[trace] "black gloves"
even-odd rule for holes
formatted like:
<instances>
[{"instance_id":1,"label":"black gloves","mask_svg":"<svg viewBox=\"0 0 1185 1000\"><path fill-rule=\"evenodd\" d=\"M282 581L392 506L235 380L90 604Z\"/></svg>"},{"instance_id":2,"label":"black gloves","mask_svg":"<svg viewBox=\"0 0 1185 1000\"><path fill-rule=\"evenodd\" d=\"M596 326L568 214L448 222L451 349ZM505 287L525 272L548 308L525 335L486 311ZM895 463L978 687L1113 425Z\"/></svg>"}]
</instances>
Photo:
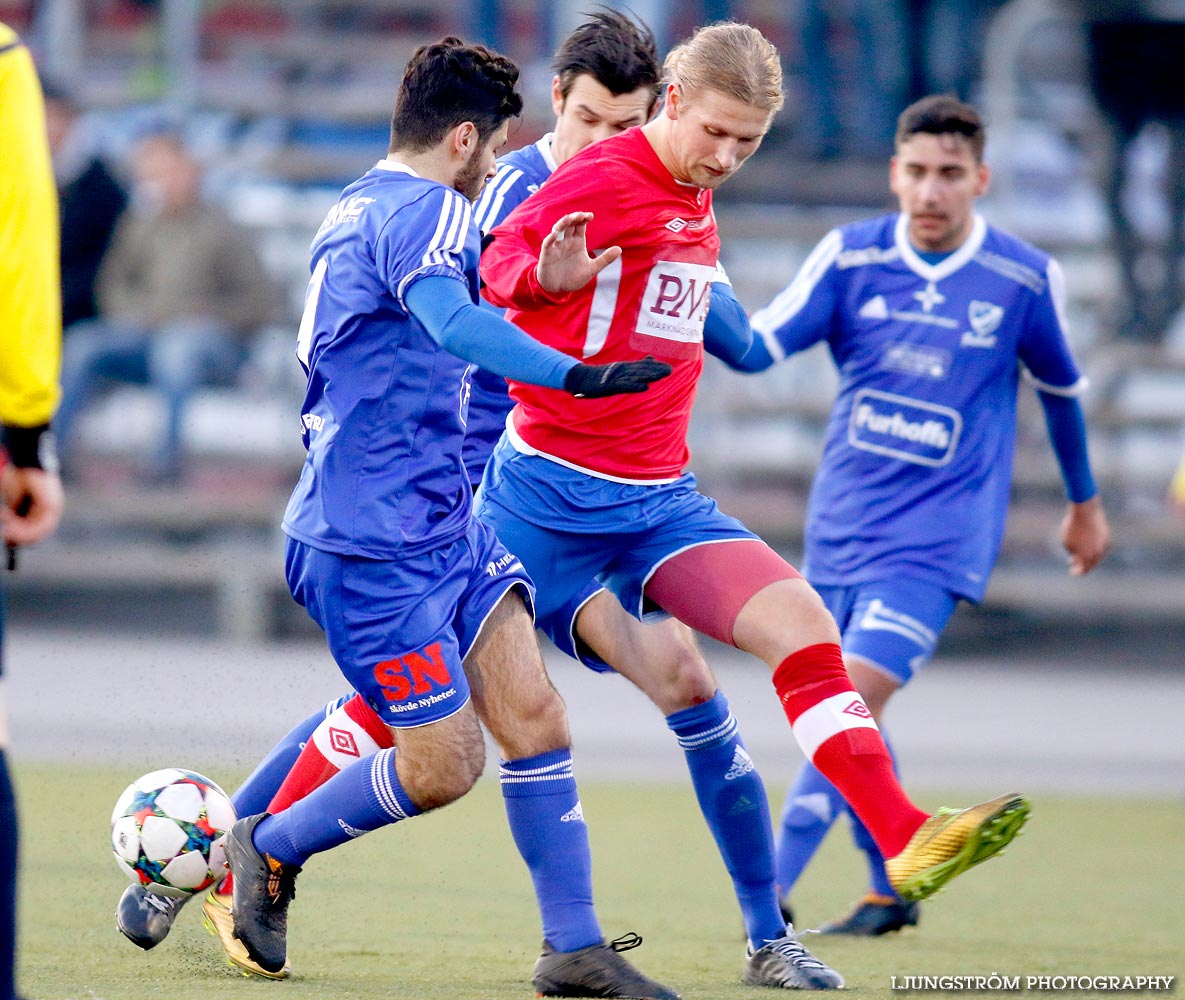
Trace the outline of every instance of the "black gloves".
<instances>
[{"instance_id":1,"label":"black gloves","mask_svg":"<svg viewBox=\"0 0 1185 1000\"><path fill-rule=\"evenodd\" d=\"M575 396L585 398L600 398L619 394L644 392L651 383L668 376L673 369L669 364L648 357L643 360L611 363L606 365L591 365L579 363L566 374L563 388Z\"/></svg>"}]
</instances>

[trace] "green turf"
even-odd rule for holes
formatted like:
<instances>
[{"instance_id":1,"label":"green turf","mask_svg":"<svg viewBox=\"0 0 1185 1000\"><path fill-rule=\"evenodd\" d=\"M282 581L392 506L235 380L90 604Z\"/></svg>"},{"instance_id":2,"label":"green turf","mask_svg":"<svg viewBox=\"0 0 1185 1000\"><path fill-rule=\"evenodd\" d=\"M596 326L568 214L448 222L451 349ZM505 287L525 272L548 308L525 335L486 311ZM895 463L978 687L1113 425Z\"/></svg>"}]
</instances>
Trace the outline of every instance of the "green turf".
<instances>
[{"instance_id":1,"label":"green turf","mask_svg":"<svg viewBox=\"0 0 1185 1000\"><path fill-rule=\"evenodd\" d=\"M24 830L20 982L25 995L39 999L140 1000L153 996L213 1000L231 997L491 1000L530 997L529 974L540 936L529 881L507 833L495 780L487 776L467 799L443 811L372 835L309 864L291 911L289 951L296 974L283 984L238 977L224 961L216 941L203 930L197 904L183 912L169 940L150 953L139 952L116 932L112 914L125 882L106 847L109 811L131 772L22 766L16 770ZM847 977L849 987L866 997L894 996L891 977L949 974L1174 975L1185 972L1182 894L1185 887L1185 810L1179 802L1037 798L1030 827L1006 857L965 876L935 900L923 905L921 927L875 941L809 937L808 945ZM676 987L686 1000L752 999L756 991L739 983L743 945L732 893L688 787L591 785L582 790L592 834L599 913L608 936L636 929L647 942L631 955L646 972ZM816 926L847 908L862 888L861 869L843 830L836 830L796 895L800 927Z\"/></svg>"}]
</instances>

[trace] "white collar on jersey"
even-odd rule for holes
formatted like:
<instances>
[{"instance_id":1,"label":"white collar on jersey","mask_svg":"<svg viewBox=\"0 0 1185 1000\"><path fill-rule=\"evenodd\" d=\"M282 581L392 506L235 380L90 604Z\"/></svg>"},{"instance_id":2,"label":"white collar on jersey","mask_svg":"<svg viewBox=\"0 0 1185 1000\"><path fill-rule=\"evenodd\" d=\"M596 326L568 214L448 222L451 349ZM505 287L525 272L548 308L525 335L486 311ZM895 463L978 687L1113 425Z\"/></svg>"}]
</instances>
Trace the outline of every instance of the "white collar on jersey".
<instances>
[{"instance_id":1,"label":"white collar on jersey","mask_svg":"<svg viewBox=\"0 0 1185 1000\"><path fill-rule=\"evenodd\" d=\"M938 263L933 265L922 259L910 243L908 237L908 216L904 213L900 213L895 227L894 240L902 259L910 269L927 281L934 282L946 277L958 270L974 257L981 247L986 235L987 224L984 218L976 212L973 216L973 225L969 236L962 246Z\"/></svg>"},{"instance_id":2,"label":"white collar on jersey","mask_svg":"<svg viewBox=\"0 0 1185 1000\"><path fill-rule=\"evenodd\" d=\"M554 173L558 167L552 148L552 143L554 136L554 132L549 132L538 140L535 144L545 164L550 172Z\"/></svg>"},{"instance_id":3,"label":"white collar on jersey","mask_svg":"<svg viewBox=\"0 0 1185 1000\"><path fill-rule=\"evenodd\" d=\"M375 168L395 172L402 172L414 177L420 176L413 168L401 162L388 157L378 161Z\"/></svg>"}]
</instances>

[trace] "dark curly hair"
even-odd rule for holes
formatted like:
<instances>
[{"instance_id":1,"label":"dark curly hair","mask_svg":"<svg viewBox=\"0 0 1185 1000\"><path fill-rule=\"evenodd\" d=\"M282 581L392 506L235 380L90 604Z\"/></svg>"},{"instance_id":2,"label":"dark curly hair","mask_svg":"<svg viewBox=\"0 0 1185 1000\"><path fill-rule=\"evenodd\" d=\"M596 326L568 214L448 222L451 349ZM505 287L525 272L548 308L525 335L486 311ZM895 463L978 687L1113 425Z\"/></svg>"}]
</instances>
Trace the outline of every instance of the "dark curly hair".
<instances>
[{"instance_id":1,"label":"dark curly hair","mask_svg":"<svg viewBox=\"0 0 1185 1000\"><path fill-rule=\"evenodd\" d=\"M421 152L435 145L453 128L464 122L473 122L483 140L487 140L504 121L521 113L523 100L516 89L519 73L517 65L510 59L481 45L467 45L458 37L450 36L418 48L405 67L391 123L390 151Z\"/></svg>"}]
</instances>

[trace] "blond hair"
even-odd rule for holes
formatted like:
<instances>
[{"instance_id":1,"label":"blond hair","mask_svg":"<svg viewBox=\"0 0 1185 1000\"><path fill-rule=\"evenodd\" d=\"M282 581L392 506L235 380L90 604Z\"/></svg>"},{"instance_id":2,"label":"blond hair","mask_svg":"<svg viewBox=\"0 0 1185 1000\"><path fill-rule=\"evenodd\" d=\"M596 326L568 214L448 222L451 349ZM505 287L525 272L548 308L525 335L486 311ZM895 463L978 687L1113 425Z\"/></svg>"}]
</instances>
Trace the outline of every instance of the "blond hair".
<instances>
[{"instance_id":1,"label":"blond hair","mask_svg":"<svg viewBox=\"0 0 1185 1000\"><path fill-rule=\"evenodd\" d=\"M754 27L734 22L724 22L701 27L688 39L671 50L664 63L664 82L680 85L684 91L696 92L708 89L733 97L772 114L781 109L784 99L780 59L776 47Z\"/></svg>"}]
</instances>

